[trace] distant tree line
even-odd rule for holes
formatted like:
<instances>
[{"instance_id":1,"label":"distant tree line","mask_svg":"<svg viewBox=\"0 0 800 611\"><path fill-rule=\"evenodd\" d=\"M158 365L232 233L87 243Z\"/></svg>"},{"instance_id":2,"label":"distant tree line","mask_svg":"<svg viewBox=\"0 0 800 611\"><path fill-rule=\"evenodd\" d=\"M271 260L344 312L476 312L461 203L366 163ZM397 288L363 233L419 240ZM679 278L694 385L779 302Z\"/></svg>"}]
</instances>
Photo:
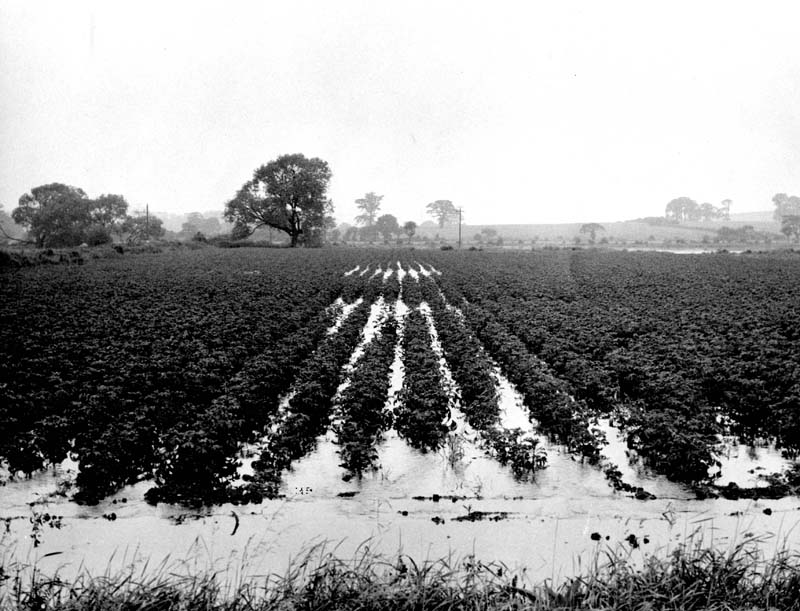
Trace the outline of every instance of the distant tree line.
<instances>
[{"instance_id":1,"label":"distant tree line","mask_svg":"<svg viewBox=\"0 0 800 611\"><path fill-rule=\"evenodd\" d=\"M800 197L783 193L777 193L772 200L775 207L773 218L781 223L781 232L789 239L800 240Z\"/></svg>"},{"instance_id":2,"label":"distant tree line","mask_svg":"<svg viewBox=\"0 0 800 611\"><path fill-rule=\"evenodd\" d=\"M666 218L676 222L722 220L730 220L730 207L732 203L731 199L726 199L721 202L720 206L715 206L710 203L705 203L699 204L694 200L688 197L680 197L670 201L666 206L665 215Z\"/></svg>"},{"instance_id":3,"label":"distant tree line","mask_svg":"<svg viewBox=\"0 0 800 611\"><path fill-rule=\"evenodd\" d=\"M384 196L369 191L362 197L355 200L356 206L362 212L354 218L356 226L346 226L331 233L331 238L335 241L340 239L344 241L362 241L371 242L381 237L386 244L396 237L399 242L404 234L410 243L416 233L418 225L415 221L407 221L401 225L396 216L389 214L379 215L381 205ZM427 213L434 218L441 229L445 224L459 217L459 211L450 200L437 200L426 205Z\"/></svg>"}]
</instances>

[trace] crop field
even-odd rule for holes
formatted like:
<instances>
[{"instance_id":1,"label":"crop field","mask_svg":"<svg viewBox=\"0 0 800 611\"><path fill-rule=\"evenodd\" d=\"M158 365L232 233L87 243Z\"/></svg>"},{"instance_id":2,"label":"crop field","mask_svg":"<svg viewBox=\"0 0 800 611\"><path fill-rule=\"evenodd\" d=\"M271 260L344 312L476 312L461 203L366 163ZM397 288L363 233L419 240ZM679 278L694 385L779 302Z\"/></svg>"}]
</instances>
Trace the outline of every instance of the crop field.
<instances>
[{"instance_id":1,"label":"crop field","mask_svg":"<svg viewBox=\"0 0 800 611\"><path fill-rule=\"evenodd\" d=\"M23 505L51 507L76 519L123 517L128 497L138 493L141 506L169 507L173 524L200 506L213 507L195 515L214 516L214 507L261 506L301 499L295 519L306 520L323 506L344 520L341 508L360 493L378 506L391 500L393 515L408 516L410 503L420 507L426 523L498 522L537 511L523 504L570 497L569 486L587 482L584 502L647 504L665 496L685 507L715 499L735 504L797 496L800 431L800 258L793 253L689 255L562 250L519 253L362 250L207 249L168 255L146 254L67 267L50 266L3 272L0 288L0 459L7 535L29 521ZM20 502L31 481L43 483L32 502ZM442 500L465 512L441 517ZM482 481L469 483L463 473L480 468ZM339 536L333 523L314 532ZM431 456L437 457L440 477L431 475ZM675 505L660 505L653 513L666 515Z\"/></svg>"}]
</instances>

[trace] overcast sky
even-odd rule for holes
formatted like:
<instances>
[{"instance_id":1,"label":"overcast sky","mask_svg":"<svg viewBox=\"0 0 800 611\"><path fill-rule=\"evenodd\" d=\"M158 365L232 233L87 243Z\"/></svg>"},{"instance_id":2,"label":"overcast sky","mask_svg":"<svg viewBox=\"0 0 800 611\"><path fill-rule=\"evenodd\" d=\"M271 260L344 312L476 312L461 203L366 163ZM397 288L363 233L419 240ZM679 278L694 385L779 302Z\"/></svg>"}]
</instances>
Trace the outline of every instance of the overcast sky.
<instances>
[{"instance_id":1,"label":"overcast sky","mask_svg":"<svg viewBox=\"0 0 800 611\"><path fill-rule=\"evenodd\" d=\"M9 212L23 193L40 184L59 181L81 187L91 196L121 192L134 207L180 212L220 209L257 167L287 152L326 159L334 175L330 187L338 221L353 221L356 199L369 190L384 195L383 210L406 220L425 221L425 203L446 198L463 207L468 223L599 222L662 214L668 200L683 195L717 204L726 197L733 200L732 212L770 209L774 192L800 193L800 4L789 2L547 2L333 2L37 2L0 0L0 201Z\"/></svg>"}]
</instances>

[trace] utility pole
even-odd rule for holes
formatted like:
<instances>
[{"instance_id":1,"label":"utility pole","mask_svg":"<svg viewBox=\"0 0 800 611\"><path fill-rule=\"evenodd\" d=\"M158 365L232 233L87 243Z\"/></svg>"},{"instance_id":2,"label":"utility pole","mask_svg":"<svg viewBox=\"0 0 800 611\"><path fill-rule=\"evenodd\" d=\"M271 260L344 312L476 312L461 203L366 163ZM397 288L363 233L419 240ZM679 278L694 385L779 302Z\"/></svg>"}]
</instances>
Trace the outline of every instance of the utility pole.
<instances>
[{"instance_id":1,"label":"utility pole","mask_svg":"<svg viewBox=\"0 0 800 611\"><path fill-rule=\"evenodd\" d=\"M149 204L146 204L146 239L148 240L150 239L149 224Z\"/></svg>"},{"instance_id":2,"label":"utility pole","mask_svg":"<svg viewBox=\"0 0 800 611\"><path fill-rule=\"evenodd\" d=\"M462 209L460 206L458 209L459 215L458 236L458 247L460 251L462 244L461 228L462 214Z\"/></svg>"}]
</instances>

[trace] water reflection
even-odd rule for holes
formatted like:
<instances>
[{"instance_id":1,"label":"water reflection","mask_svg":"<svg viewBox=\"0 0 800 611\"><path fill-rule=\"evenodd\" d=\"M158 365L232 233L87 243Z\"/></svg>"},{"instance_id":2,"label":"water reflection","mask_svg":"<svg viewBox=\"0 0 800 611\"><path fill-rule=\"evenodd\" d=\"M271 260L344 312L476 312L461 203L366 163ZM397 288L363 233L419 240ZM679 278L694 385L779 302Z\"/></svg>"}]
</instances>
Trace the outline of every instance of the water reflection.
<instances>
[{"instance_id":1,"label":"water reflection","mask_svg":"<svg viewBox=\"0 0 800 611\"><path fill-rule=\"evenodd\" d=\"M633 559L655 548L670 549L696 531L714 545L726 547L749 533L771 537L763 551L773 553L779 541L800 546L800 513L796 497L773 501L747 501L668 499L640 502L615 492L597 469L578 462L555 447L548 447L549 466L527 481L519 481L473 446L466 447L463 459L453 466L443 453L420 453L391 432L379 447L381 468L359 480L343 481L335 444L330 437L321 437L316 452L296 462L282 482L286 498L245 506L228 505L195 510L169 505L149 506L141 499L150 482L127 487L95 507L80 507L59 496L31 509L26 503L46 497L59 481L71 475L60 468L2 487L2 518L12 518L2 544L15 559L27 561L39 558L43 570L61 567L64 576L84 565L95 573L125 566L136 560L148 559L154 569L162 559L191 559L185 570L199 563L222 569L240 564L246 555L252 572L283 571L291 557L301 554L312 542L333 541L345 557L368 538L373 549L393 554L400 550L424 558L475 553L481 558L529 568L532 578L571 575L598 550L609 546L628 552ZM44 511L64 516L62 529L45 529L40 547L32 547L29 516ZM508 512L508 519L497 522L454 522L471 511ZM634 550L624 540L632 534L650 544ZM241 525L232 536L235 511ZM601 535L600 542L590 539L593 532Z\"/></svg>"}]
</instances>

